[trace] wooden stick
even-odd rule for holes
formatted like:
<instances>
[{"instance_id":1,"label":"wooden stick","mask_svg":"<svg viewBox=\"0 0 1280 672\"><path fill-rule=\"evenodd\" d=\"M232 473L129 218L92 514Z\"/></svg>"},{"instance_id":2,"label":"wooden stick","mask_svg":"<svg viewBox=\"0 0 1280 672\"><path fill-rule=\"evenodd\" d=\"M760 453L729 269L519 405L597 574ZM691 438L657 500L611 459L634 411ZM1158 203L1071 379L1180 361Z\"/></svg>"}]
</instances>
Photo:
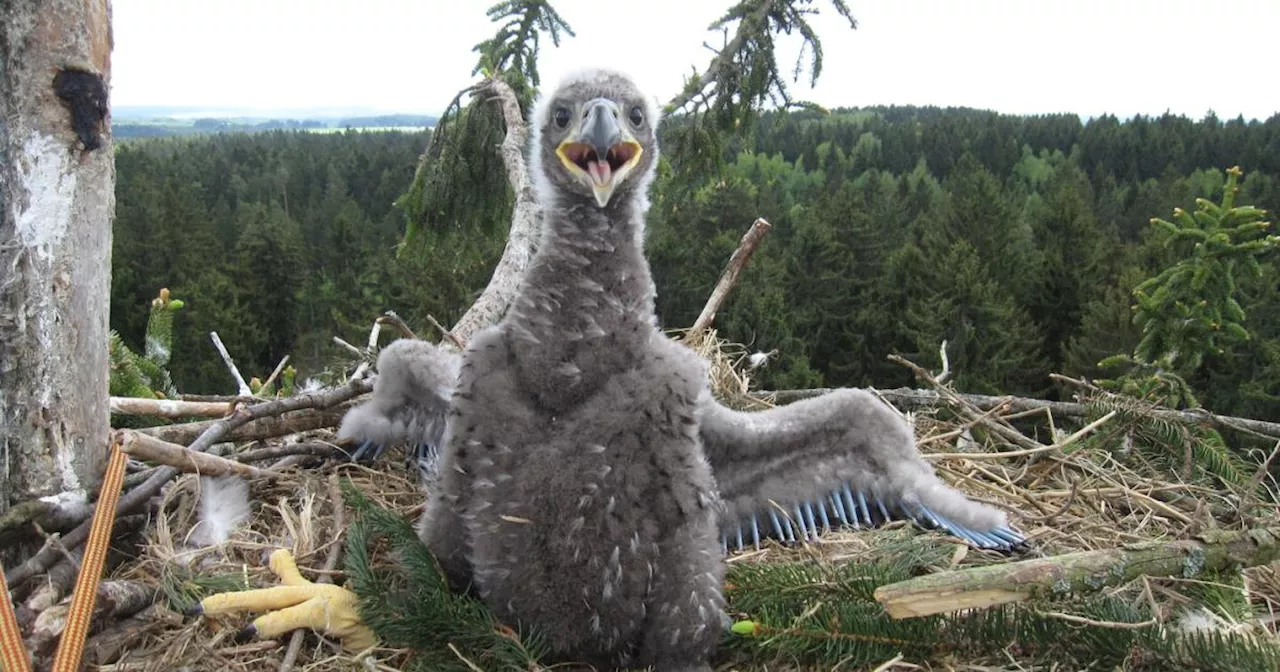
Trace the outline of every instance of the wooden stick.
<instances>
[{"instance_id":1,"label":"wooden stick","mask_svg":"<svg viewBox=\"0 0 1280 672\"><path fill-rule=\"evenodd\" d=\"M269 376L262 384L261 390L262 388L264 390L270 386L282 372L290 358L290 355L286 354L281 360Z\"/></svg>"},{"instance_id":2,"label":"wooden stick","mask_svg":"<svg viewBox=\"0 0 1280 672\"><path fill-rule=\"evenodd\" d=\"M981 413L979 409L969 404L948 387L937 382L934 376L916 364L900 356L891 354L889 359L910 369L918 380L932 387L942 399L948 401L959 414L976 422L1010 443L1019 446L1033 455L1046 451L1048 447L1020 433L1003 421Z\"/></svg>"},{"instance_id":3,"label":"wooden stick","mask_svg":"<svg viewBox=\"0 0 1280 672\"><path fill-rule=\"evenodd\" d=\"M159 588L137 581L103 580L97 590L96 603L91 620L93 624L129 617L153 605ZM44 657L52 650L64 631L70 606L66 603L49 606L34 619L28 641L34 655Z\"/></svg>"},{"instance_id":4,"label":"wooden stick","mask_svg":"<svg viewBox=\"0 0 1280 672\"><path fill-rule=\"evenodd\" d=\"M335 426L339 424L352 404L343 404L321 409L305 409L261 418L245 424L227 433L225 440L238 442L265 439ZM189 444L221 420L207 420L173 425L143 428L135 431L172 443ZM372 381L365 383L368 389L372 390Z\"/></svg>"},{"instance_id":5,"label":"wooden stick","mask_svg":"<svg viewBox=\"0 0 1280 672\"><path fill-rule=\"evenodd\" d=\"M1051 451L1060 450L1072 444L1101 425L1110 420L1116 415L1116 411L1110 411L1105 415L1079 430L1063 440L1054 444L1037 448L1023 450L991 453L974 452L964 453L928 453L921 456L927 459L935 459L958 458L974 460L988 460L1028 456Z\"/></svg>"},{"instance_id":6,"label":"wooden stick","mask_svg":"<svg viewBox=\"0 0 1280 672\"><path fill-rule=\"evenodd\" d=\"M236 475L248 478L279 478L281 474L260 469L244 463L205 453L193 451L183 446L167 442L130 430L117 430L117 435L121 443L121 451L140 459L173 467L183 472L212 476Z\"/></svg>"},{"instance_id":7,"label":"wooden stick","mask_svg":"<svg viewBox=\"0 0 1280 672\"><path fill-rule=\"evenodd\" d=\"M264 448L244 451L233 455L231 459L241 463L248 463L278 459L284 457L296 455L312 456L327 459L344 453L341 447L325 442L313 441L285 445L271 446Z\"/></svg>"},{"instance_id":8,"label":"wooden stick","mask_svg":"<svg viewBox=\"0 0 1280 672\"><path fill-rule=\"evenodd\" d=\"M228 417L212 422L188 448L193 451L205 452L218 443L233 437L236 430L250 423L300 410L319 407L329 409L371 390L372 382L365 380L353 380L342 386L312 393L305 393L274 401L242 407ZM167 465L158 468L146 481L121 498L116 508L116 516L128 513L141 506L157 493L161 487L179 473L177 469ZM62 556L54 549L46 547L7 573L6 583L12 588L47 569ZM75 548L89 537L90 521L85 521L60 539L67 548ZM139 431L143 435L149 432Z\"/></svg>"},{"instance_id":9,"label":"wooden stick","mask_svg":"<svg viewBox=\"0 0 1280 672\"><path fill-rule=\"evenodd\" d=\"M201 417L224 417L232 412L234 404L221 402L199 402L164 399L155 399L113 396L109 398L110 413L116 414L140 416L152 416L168 418Z\"/></svg>"},{"instance_id":10,"label":"wooden stick","mask_svg":"<svg viewBox=\"0 0 1280 672\"><path fill-rule=\"evenodd\" d=\"M181 628L183 624L181 615L167 608L162 604L154 604L135 615L113 623L91 637L86 645L85 662L90 665L103 666L116 661L125 653L137 647L140 640L148 634L168 628Z\"/></svg>"},{"instance_id":11,"label":"wooden stick","mask_svg":"<svg viewBox=\"0 0 1280 672\"><path fill-rule=\"evenodd\" d=\"M737 282L742 270L748 262L762 239L772 228L771 224L762 218L757 218L742 238L737 248L731 256L704 308L699 316L683 338L684 342L691 342L710 326L717 312Z\"/></svg>"},{"instance_id":12,"label":"wooden stick","mask_svg":"<svg viewBox=\"0 0 1280 672\"><path fill-rule=\"evenodd\" d=\"M252 396L252 391L244 379L216 331L210 331L210 337L228 369L235 379L237 383L239 394L246 396Z\"/></svg>"},{"instance_id":13,"label":"wooden stick","mask_svg":"<svg viewBox=\"0 0 1280 672\"><path fill-rule=\"evenodd\" d=\"M447 338L457 346L459 350L465 350L465 343L459 339L456 335L443 325L432 315L428 313L427 318L431 324Z\"/></svg>"},{"instance_id":14,"label":"wooden stick","mask_svg":"<svg viewBox=\"0 0 1280 672\"><path fill-rule=\"evenodd\" d=\"M383 315L375 319L377 323L391 326L401 332L404 337L412 339L417 339L418 337L409 325L395 312L391 310L386 310ZM429 317L434 323L434 318ZM442 332L444 327L441 327Z\"/></svg>"},{"instance_id":15,"label":"wooden stick","mask_svg":"<svg viewBox=\"0 0 1280 672\"><path fill-rule=\"evenodd\" d=\"M893 618L898 619L971 609L978 609L1025 600L1033 597L1097 591L1105 587L1126 583L1142 576L1165 577L1185 577L1235 566L1250 567L1268 563L1280 558L1280 528L1263 528L1244 532L1214 531L1193 539L1133 544L1125 547L1080 552L1003 564L990 565L926 575L879 587L873 594Z\"/></svg>"},{"instance_id":16,"label":"wooden stick","mask_svg":"<svg viewBox=\"0 0 1280 672\"><path fill-rule=\"evenodd\" d=\"M1145 411L1150 417L1192 424L1208 424L1218 428L1247 431L1280 440L1280 423L1214 414L1200 409L1177 410L1152 408ZM1082 418L1088 416L1088 409L1085 404L1073 402L1051 401L1022 397L1004 397L954 392L955 397L981 410L988 410L998 404L1008 402L1010 410L1017 412L1047 409L1056 417ZM937 407L948 401L939 393L933 390L906 388L896 388L877 391L893 403L907 407ZM779 405L830 393L831 388L761 391L754 394L774 399Z\"/></svg>"}]
</instances>

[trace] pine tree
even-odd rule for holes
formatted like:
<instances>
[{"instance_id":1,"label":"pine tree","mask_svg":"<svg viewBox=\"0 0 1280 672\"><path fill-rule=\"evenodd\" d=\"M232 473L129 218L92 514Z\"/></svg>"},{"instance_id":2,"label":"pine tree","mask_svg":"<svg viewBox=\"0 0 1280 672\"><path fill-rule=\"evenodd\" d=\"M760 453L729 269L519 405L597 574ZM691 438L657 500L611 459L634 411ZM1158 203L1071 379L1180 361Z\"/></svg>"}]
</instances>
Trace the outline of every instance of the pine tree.
<instances>
[{"instance_id":1,"label":"pine tree","mask_svg":"<svg viewBox=\"0 0 1280 672\"><path fill-rule=\"evenodd\" d=\"M967 152L961 156L943 185L948 195L938 221L926 235L933 234L943 248L948 248L959 238L970 243L978 255L989 267L992 279L1013 293L1016 304L1025 309L1030 307L1043 274L1043 262L1029 225L1019 214L1008 194L994 175L977 161L973 155Z\"/></svg>"},{"instance_id":2,"label":"pine tree","mask_svg":"<svg viewBox=\"0 0 1280 672\"><path fill-rule=\"evenodd\" d=\"M957 389L978 393L1039 395L1046 386L1047 365L1039 350L1040 337L1031 319L1015 302L1011 293L992 277L975 247L965 239L955 241L941 257L909 256L917 266L908 272L920 275L922 287L908 298L903 324L915 345L915 356L940 366L938 350L944 340Z\"/></svg>"},{"instance_id":3,"label":"pine tree","mask_svg":"<svg viewBox=\"0 0 1280 672\"><path fill-rule=\"evenodd\" d=\"M281 206L255 205L240 209L241 233L235 251L235 278L241 290L247 319L255 328L255 333L247 334L246 342L239 344L245 349L236 356L242 367L250 370L269 371L286 355L291 353L296 337L296 324L298 312L298 295L305 277L300 265L302 244L299 226Z\"/></svg>"},{"instance_id":4,"label":"pine tree","mask_svg":"<svg viewBox=\"0 0 1280 672\"><path fill-rule=\"evenodd\" d=\"M1029 311L1043 334L1043 351L1053 367L1058 369L1066 357L1066 346L1078 332L1087 306L1098 294L1097 287L1108 285L1112 280L1110 268L1120 241L1108 237L1092 213L1093 193L1083 172L1071 166L1062 166L1054 171L1044 184L1044 195L1029 215L1033 222L1043 264L1042 285L1036 288Z\"/></svg>"},{"instance_id":5,"label":"pine tree","mask_svg":"<svg viewBox=\"0 0 1280 672\"><path fill-rule=\"evenodd\" d=\"M1207 354L1220 354L1225 344L1250 338L1244 325L1245 315L1236 295L1239 272L1256 278L1261 273L1260 258L1280 247L1280 236L1267 233L1271 223L1262 219L1266 212L1251 206L1234 206L1240 168L1229 169L1221 203L1214 203L1203 198L1196 199L1197 210L1194 214L1175 207L1173 222L1154 217L1150 222L1166 232L1165 244L1180 258L1177 262L1135 288L1137 308L1135 321L1144 334L1133 354L1139 362L1167 361L1183 371L1195 371Z\"/></svg>"}]
</instances>

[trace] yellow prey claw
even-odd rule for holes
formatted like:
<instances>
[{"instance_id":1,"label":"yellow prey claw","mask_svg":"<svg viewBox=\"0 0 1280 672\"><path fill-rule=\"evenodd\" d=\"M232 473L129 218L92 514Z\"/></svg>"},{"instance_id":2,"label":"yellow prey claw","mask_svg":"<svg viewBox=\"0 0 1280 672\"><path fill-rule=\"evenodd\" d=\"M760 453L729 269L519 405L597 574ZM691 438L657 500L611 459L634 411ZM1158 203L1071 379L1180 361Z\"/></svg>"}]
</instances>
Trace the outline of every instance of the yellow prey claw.
<instances>
[{"instance_id":1,"label":"yellow prey claw","mask_svg":"<svg viewBox=\"0 0 1280 672\"><path fill-rule=\"evenodd\" d=\"M349 651L361 651L377 643L376 635L362 621L358 612L358 597L352 592L337 585L313 583L301 575L291 554L287 549L278 549L270 555L269 568L280 578L282 585L270 588L214 594L204 598L189 613L209 616L242 612L266 612L238 634L237 640L242 641L256 637L269 639L300 628L307 628L341 640L343 648Z\"/></svg>"}]
</instances>

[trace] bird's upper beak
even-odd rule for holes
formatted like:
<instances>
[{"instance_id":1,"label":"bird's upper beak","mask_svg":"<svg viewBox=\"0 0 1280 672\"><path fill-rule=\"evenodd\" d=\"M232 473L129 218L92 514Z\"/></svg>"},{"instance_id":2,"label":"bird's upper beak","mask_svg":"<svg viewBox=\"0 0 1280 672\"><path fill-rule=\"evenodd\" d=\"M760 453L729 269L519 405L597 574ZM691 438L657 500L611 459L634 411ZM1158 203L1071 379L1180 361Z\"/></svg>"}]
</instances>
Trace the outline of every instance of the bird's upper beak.
<instances>
[{"instance_id":1,"label":"bird's upper beak","mask_svg":"<svg viewBox=\"0 0 1280 672\"><path fill-rule=\"evenodd\" d=\"M617 121L621 110L610 100L598 99L587 103L573 128L557 149L557 154L568 170L582 179L592 190L599 207L607 205L617 185L624 181L638 163L643 150L640 144L625 126Z\"/></svg>"}]
</instances>

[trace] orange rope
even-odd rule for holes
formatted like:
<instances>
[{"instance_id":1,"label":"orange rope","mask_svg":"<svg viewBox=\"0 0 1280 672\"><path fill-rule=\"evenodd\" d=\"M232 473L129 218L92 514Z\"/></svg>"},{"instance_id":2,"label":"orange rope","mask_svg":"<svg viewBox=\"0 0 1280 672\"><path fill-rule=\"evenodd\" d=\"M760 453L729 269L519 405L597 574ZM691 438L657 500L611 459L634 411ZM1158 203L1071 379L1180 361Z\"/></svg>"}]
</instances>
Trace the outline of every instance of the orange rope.
<instances>
[{"instance_id":1,"label":"orange rope","mask_svg":"<svg viewBox=\"0 0 1280 672\"><path fill-rule=\"evenodd\" d=\"M79 670L89 626L89 622L93 612L124 479L127 456L120 449L119 435L112 437L109 460L105 473L90 532L85 544L85 549L71 603L52 668L52 672L75 672Z\"/></svg>"},{"instance_id":2,"label":"orange rope","mask_svg":"<svg viewBox=\"0 0 1280 672\"><path fill-rule=\"evenodd\" d=\"M0 585L0 670L7 672L30 672L31 668L18 624L6 582ZM0 571L0 579L3 579L3 571Z\"/></svg>"}]
</instances>

